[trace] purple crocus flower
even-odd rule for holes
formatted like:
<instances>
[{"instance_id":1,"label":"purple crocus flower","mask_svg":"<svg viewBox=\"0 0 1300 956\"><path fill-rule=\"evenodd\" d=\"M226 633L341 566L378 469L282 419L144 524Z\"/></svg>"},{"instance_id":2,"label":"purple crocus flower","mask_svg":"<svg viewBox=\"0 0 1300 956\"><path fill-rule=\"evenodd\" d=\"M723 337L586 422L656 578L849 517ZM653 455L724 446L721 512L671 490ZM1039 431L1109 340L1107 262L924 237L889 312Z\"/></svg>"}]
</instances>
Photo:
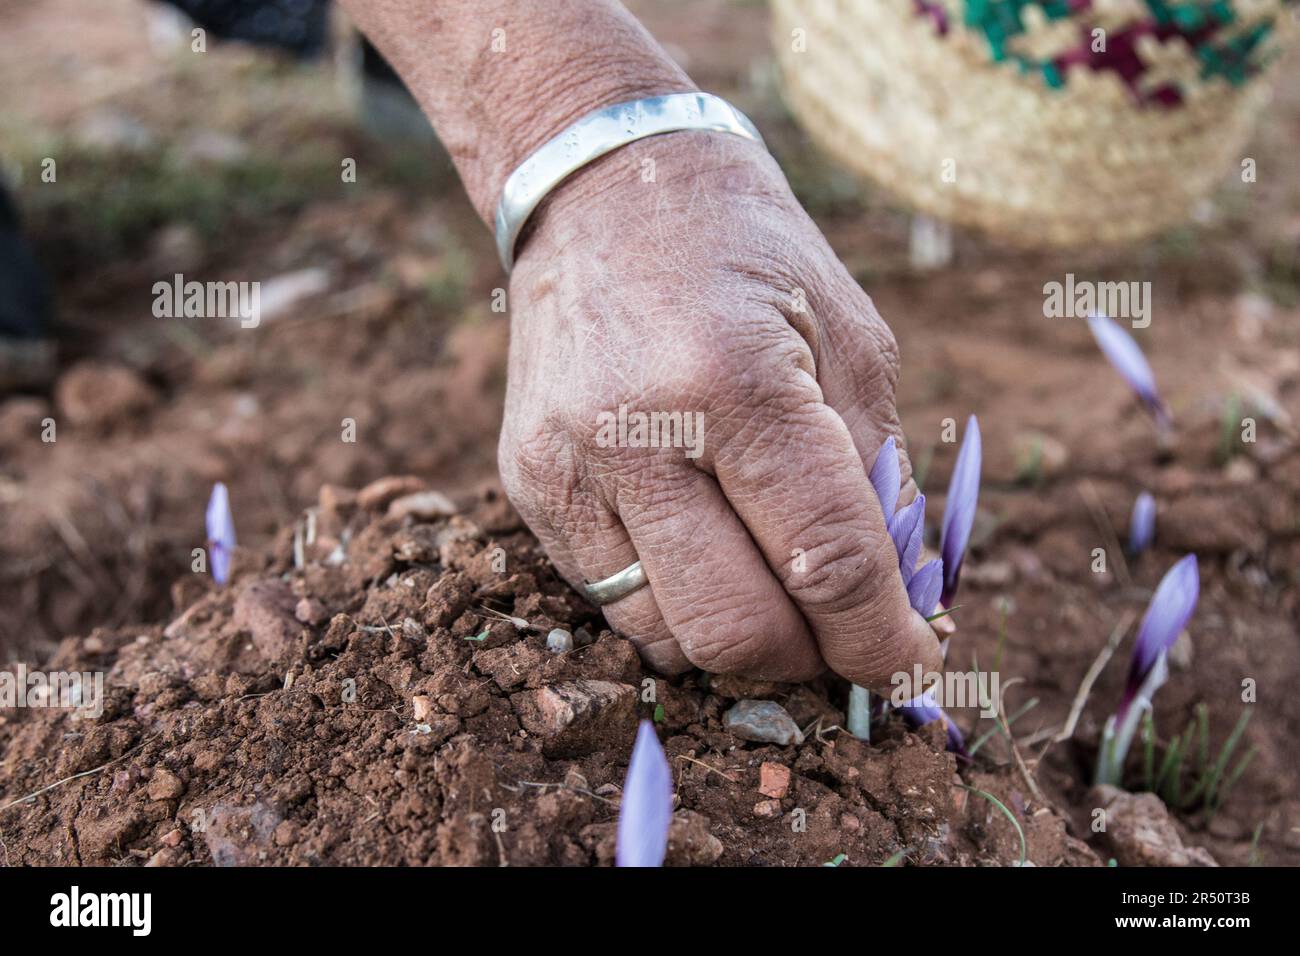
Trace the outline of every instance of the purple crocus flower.
<instances>
[{"instance_id":1,"label":"purple crocus flower","mask_svg":"<svg viewBox=\"0 0 1300 956\"><path fill-rule=\"evenodd\" d=\"M651 721L641 720L624 784L617 831L616 865L620 867L661 867L666 852L671 821L673 794L670 768Z\"/></svg>"},{"instance_id":2,"label":"purple crocus flower","mask_svg":"<svg viewBox=\"0 0 1300 956\"><path fill-rule=\"evenodd\" d=\"M905 585L911 581L923 542L925 505L926 501L924 494L918 494L911 503L898 510L888 522L888 530L899 558L899 566Z\"/></svg>"},{"instance_id":3,"label":"purple crocus flower","mask_svg":"<svg viewBox=\"0 0 1300 956\"><path fill-rule=\"evenodd\" d=\"M885 520L887 525L892 518L896 509L901 487L901 475L895 439L891 435L883 444L880 449L870 472L869 479L878 497Z\"/></svg>"},{"instance_id":4,"label":"purple crocus flower","mask_svg":"<svg viewBox=\"0 0 1300 956\"><path fill-rule=\"evenodd\" d=\"M1199 572L1196 556L1190 553L1173 566L1160 582L1139 628L1124 697L1119 712L1121 718L1134 701L1141 697L1148 698L1164 681L1164 676L1154 682L1151 676L1162 669L1165 656L1187 624L1196 606L1199 595Z\"/></svg>"},{"instance_id":5,"label":"purple crocus flower","mask_svg":"<svg viewBox=\"0 0 1300 956\"><path fill-rule=\"evenodd\" d=\"M212 575L218 584L224 585L228 581L233 550L236 546L236 535L226 486L221 482L217 482L213 488L206 511L206 527Z\"/></svg>"},{"instance_id":6,"label":"purple crocus flower","mask_svg":"<svg viewBox=\"0 0 1300 956\"><path fill-rule=\"evenodd\" d=\"M1141 350L1133 338L1111 319L1103 315L1095 314L1088 318L1089 327L1100 349L1134 391L1155 420L1158 427L1165 430L1171 423L1171 417L1167 407L1157 391L1153 372Z\"/></svg>"},{"instance_id":7,"label":"purple crocus flower","mask_svg":"<svg viewBox=\"0 0 1300 956\"><path fill-rule=\"evenodd\" d=\"M918 728L937 720L943 720L947 731L948 749L966 760L970 759L964 743L963 735L952 720L935 701L933 690L927 692L896 708L912 726ZM908 586L909 600L913 609L925 616L932 614L937 603L944 576L943 571L944 563L942 559L933 559L917 571Z\"/></svg>"},{"instance_id":8,"label":"purple crocus flower","mask_svg":"<svg viewBox=\"0 0 1300 956\"><path fill-rule=\"evenodd\" d=\"M979 493L982 464L982 441L977 419L970 415L948 489L941 529L940 549L944 567L944 578L940 601L949 608L956 592L963 562L975 516Z\"/></svg>"},{"instance_id":9,"label":"purple crocus flower","mask_svg":"<svg viewBox=\"0 0 1300 956\"><path fill-rule=\"evenodd\" d=\"M937 558L928 562L915 572L907 584L907 589L910 605L923 616L928 618L933 614L939 601L943 583L945 562L941 559Z\"/></svg>"},{"instance_id":10,"label":"purple crocus flower","mask_svg":"<svg viewBox=\"0 0 1300 956\"><path fill-rule=\"evenodd\" d=\"M1144 491L1137 496L1132 512L1129 531L1129 552L1134 555L1140 554L1150 546L1154 538L1156 513L1155 499L1148 492Z\"/></svg>"},{"instance_id":11,"label":"purple crocus flower","mask_svg":"<svg viewBox=\"0 0 1300 956\"><path fill-rule=\"evenodd\" d=\"M1139 627L1128 677L1119 709L1108 721L1104 729L1097 770L1097 782L1119 785L1125 758L1142 715L1150 706L1153 695L1168 677L1167 654L1193 613L1199 597L1199 573L1196 556L1190 553L1174 565L1160 582Z\"/></svg>"},{"instance_id":12,"label":"purple crocus flower","mask_svg":"<svg viewBox=\"0 0 1300 956\"><path fill-rule=\"evenodd\" d=\"M935 558L917 570L916 563L920 554L924 528L925 496L919 494L913 502L894 513L900 491L901 479L895 442L892 437L884 441L870 472L870 480L880 501L890 535L899 558L899 566L912 608L927 618L935 611L945 579L943 558ZM941 718L947 727L949 748L963 757L967 755L962 735L953 722L934 701L933 693L921 696L896 708L912 726L917 728ZM979 466L978 432L976 427L974 466L977 493ZM964 441L958 464L968 447ZM971 497L971 512L973 517L974 501ZM970 534L968 525L964 535Z\"/></svg>"}]
</instances>

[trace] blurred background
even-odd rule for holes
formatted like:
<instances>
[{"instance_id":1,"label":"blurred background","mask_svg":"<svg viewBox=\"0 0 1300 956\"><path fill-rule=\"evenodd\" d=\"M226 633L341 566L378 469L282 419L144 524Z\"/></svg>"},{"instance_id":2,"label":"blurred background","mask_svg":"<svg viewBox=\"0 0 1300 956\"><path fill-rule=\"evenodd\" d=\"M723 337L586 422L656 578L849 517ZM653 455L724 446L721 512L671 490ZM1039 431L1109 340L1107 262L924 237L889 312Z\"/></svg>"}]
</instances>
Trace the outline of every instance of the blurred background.
<instances>
[{"instance_id":1,"label":"blurred background","mask_svg":"<svg viewBox=\"0 0 1300 956\"><path fill-rule=\"evenodd\" d=\"M0 662L45 654L60 638L105 626L161 620L193 599L190 550L203 544L203 508L214 480L228 483L241 545L258 546L283 536L325 483L355 487L386 474L418 473L454 496L494 484L508 317L491 311L492 289L506 285L487 232L464 198L449 160L404 93L334 10L317 19L310 4L280 0L235 31L272 46L222 40L212 27L202 54L192 49L194 22L173 8L139 0L0 0L0 160L9 198L0 225L7 289L0 307L12 341L36 341L37 315L49 314L47 354L30 352L31 381L9 380L0 402ZM961 650L1006 648L1005 669L1063 708L1122 607L1140 607L1175 556L1196 549L1206 578L1196 635L1161 702L1177 718L1208 700L1223 733L1237 716L1241 675L1300 682L1296 582L1300 559L1300 464L1294 432L1300 393L1300 101L1293 51L1240 154L1255 161L1252 182L1230 161L1186 218L1142 240L1064 248L987 234L919 216L900 193L859 178L795 120L776 54L791 32L754 0L662 0L628 4L702 88L730 98L758 124L798 195L899 338L903 359L900 405L922 486L941 497L956 449L941 439L945 421L978 412L985 436L985 489L968 576L973 592ZM1044 318L1044 285L1067 276L1152 283L1154 322L1137 334L1179 423L1176 449L1157 449L1149 426L1079 320ZM1300 709L1292 696L1252 727L1260 746L1248 805L1218 824L1228 860L1260 853L1256 824L1269 819L1263 846L1278 859L1300 854L1300 818L1285 740L1300 732ZM252 332L227 319L156 319L153 284L177 273L202 280L262 282L262 323ZM1145 488L1160 502L1156 552L1098 575L1088 570L1090 548L1124 538L1133 496ZM1258 442L1242 446L1234 437L1242 416L1258 420ZM844 122L862 123L865 106L838 103ZM914 116L884 113L876 121L905 129ZM343 419L356 421L357 442L340 441ZM50 418L58 438L41 440Z\"/></svg>"}]
</instances>

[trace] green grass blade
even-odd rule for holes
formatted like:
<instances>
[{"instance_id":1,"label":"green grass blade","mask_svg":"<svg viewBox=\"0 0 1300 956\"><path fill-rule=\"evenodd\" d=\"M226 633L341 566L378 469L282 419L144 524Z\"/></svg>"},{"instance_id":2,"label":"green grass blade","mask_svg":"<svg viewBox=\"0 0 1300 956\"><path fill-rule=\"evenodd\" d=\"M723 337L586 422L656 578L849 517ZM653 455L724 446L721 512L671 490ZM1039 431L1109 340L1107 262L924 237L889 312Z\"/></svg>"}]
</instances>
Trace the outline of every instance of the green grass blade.
<instances>
[{"instance_id":1,"label":"green grass blade","mask_svg":"<svg viewBox=\"0 0 1300 956\"><path fill-rule=\"evenodd\" d=\"M1019 865L1023 866L1027 859L1027 843L1023 829L1013 813L995 796L981 789L962 784L961 788L969 790L983 797L995 805L1010 821L1018 834L1021 846L1021 852Z\"/></svg>"}]
</instances>

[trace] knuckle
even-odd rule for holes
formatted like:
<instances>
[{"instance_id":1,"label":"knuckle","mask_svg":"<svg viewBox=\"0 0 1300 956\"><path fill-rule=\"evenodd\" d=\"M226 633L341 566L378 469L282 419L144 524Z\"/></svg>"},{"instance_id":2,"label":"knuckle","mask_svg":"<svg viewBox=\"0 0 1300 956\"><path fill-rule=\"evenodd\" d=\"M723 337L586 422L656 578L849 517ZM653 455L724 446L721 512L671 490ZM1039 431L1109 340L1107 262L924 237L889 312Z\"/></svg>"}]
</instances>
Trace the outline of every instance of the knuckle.
<instances>
[{"instance_id":1,"label":"knuckle","mask_svg":"<svg viewBox=\"0 0 1300 956\"><path fill-rule=\"evenodd\" d=\"M547 415L531 425L515 429L503 429L498 448L498 465L504 489L512 501L553 509L570 506L576 496L580 482L580 470L573 444L566 428L555 416Z\"/></svg>"},{"instance_id":2,"label":"knuckle","mask_svg":"<svg viewBox=\"0 0 1300 956\"><path fill-rule=\"evenodd\" d=\"M771 640L769 624L760 609L742 604L733 597L712 602L696 601L690 606L690 622L675 629L678 641L687 657L698 667L714 673L731 673L751 669L763 659L766 645Z\"/></svg>"},{"instance_id":3,"label":"knuckle","mask_svg":"<svg viewBox=\"0 0 1300 956\"><path fill-rule=\"evenodd\" d=\"M804 608L817 613L836 614L854 610L863 612L867 620L874 620L886 603L886 589L891 583L885 573L892 569L884 568L877 555L877 543L871 534L833 522L811 526L797 540L811 540L813 545L804 549L804 569L798 572L787 571L783 580L788 594Z\"/></svg>"}]
</instances>

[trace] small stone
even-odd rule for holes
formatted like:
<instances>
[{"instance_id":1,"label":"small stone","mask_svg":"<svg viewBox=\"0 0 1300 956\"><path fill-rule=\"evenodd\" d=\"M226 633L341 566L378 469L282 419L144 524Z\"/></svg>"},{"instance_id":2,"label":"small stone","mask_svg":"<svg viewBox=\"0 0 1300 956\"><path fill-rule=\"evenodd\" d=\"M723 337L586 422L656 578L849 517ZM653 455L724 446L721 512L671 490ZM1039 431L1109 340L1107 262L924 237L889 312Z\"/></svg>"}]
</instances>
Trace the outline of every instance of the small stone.
<instances>
[{"instance_id":1,"label":"small stone","mask_svg":"<svg viewBox=\"0 0 1300 956\"><path fill-rule=\"evenodd\" d=\"M549 632L546 643L548 650L555 654L567 653L574 649L574 639L572 634L565 629L555 628Z\"/></svg>"},{"instance_id":2,"label":"small stone","mask_svg":"<svg viewBox=\"0 0 1300 956\"><path fill-rule=\"evenodd\" d=\"M328 291L331 281L330 273L322 267L314 266L291 271L260 281L259 309L258 321L272 321L292 312L294 308L304 301Z\"/></svg>"},{"instance_id":3,"label":"small stone","mask_svg":"<svg viewBox=\"0 0 1300 956\"><path fill-rule=\"evenodd\" d=\"M102 639L96 636L90 636L83 640L82 645L84 652L88 654L95 655L102 653L104 650L104 644Z\"/></svg>"},{"instance_id":4,"label":"small stone","mask_svg":"<svg viewBox=\"0 0 1300 956\"><path fill-rule=\"evenodd\" d=\"M320 487L318 494L318 506L322 512L333 514L340 514L348 512L355 508L357 503L357 491L337 485L325 484Z\"/></svg>"},{"instance_id":5,"label":"small stone","mask_svg":"<svg viewBox=\"0 0 1300 956\"><path fill-rule=\"evenodd\" d=\"M542 738L544 751L549 755L574 756L589 753L611 740L630 740L635 736L637 689L631 685L598 680L580 680L550 685L536 690L512 694L511 701L525 730Z\"/></svg>"},{"instance_id":6,"label":"small stone","mask_svg":"<svg viewBox=\"0 0 1300 956\"><path fill-rule=\"evenodd\" d=\"M769 797L779 800L787 795L791 779L791 772L789 768L781 764L773 762L763 762L760 767L760 779L759 792Z\"/></svg>"},{"instance_id":7,"label":"small stone","mask_svg":"<svg viewBox=\"0 0 1300 956\"><path fill-rule=\"evenodd\" d=\"M575 646L582 647L595 643L596 638L587 627L582 626L573 631L573 637Z\"/></svg>"},{"instance_id":8,"label":"small stone","mask_svg":"<svg viewBox=\"0 0 1300 956\"><path fill-rule=\"evenodd\" d=\"M180 853L176 848L170 847L163 847L147 860L144 866L151 868L171 866L177 865L180 860Z\"/></svg>"},{"instance_id":9,"label":"small stone","mask_svg":"<svg viewBox=\"0 0 1300 956\"><path fill-rule=\"evenodd\" d=\"M279 847L287 847L292 845L297 842L298 836L298 825L292 821L288 820L284 820L279 823L273 832L273 843Z\"/></svg>"},{"instance_id":10,"label":"small stone","mask_svg":"<svg viewBox=\"0 0 1300 956\"><path fill-rule=\"evenodd\" d=\"M1097 836L1105 848L1124 867L1147 866L1218 866L1212 856L1202 848L1185 846L1164 802L1153 793L1130 794L1111 786L1104 785L1093 789L1089 795L1096 805L1104 809L1106 829Z\"/></svg>"},{"instance_id":11,"label":"small stone","mask_svg":"<svg viewBox=\"0 0 1300 956\"><path fill-rule=\"evenodd\" d=\"M281 662L292 656L301 628L294 614L297 603L288 584L277 579L263 579L252 582L244 588L235 600L233 620L236 627L249 632L258 651L269 663Z\"/></svg>"},{"instance_id":12,"label":"small stone","mask_svg":"<svg viewBox=\"0 0 1300 956\"><path fill-rule=\"evenodd\" d=\"M302 623L312 625L318 625L324 622L329 616L328 609L318 600L308 597L303 597L297 604L295 610L295 618Z\"/></svg>"},{"instance_id":13,"label":"small stone","mask_svg":"<svg viewBox=\"0 0 1300 956\"><path fill-rule=\"evenodd\" d=\"M147 793L151 800L158 801L174 799L180 796L185 790L185 785L175 774L163 767L155 767L147 788Z\"/></svg>"},{"instance_id":14,"label":"small stone","mask_svg":"<svg viewBox=\"0 0 1300 956\"><path fill-rule=\"evenodd\" d=\"M225 755L220 749L208 749L202 751L195 756L193 763L196 770L205 772L213 770L220 766L225 759Z\"/></svg>"},{"instance_id":15,"label":"small stone","mask_svg":"<svg viewBox=\"0 0 1300 956\"><path fill-rule=\"evenodd\" d=\"M1224 476L1230 483L1243 485L1255 483L1259 478L1259 468L1251 459L1241 456L1235 456L1227 464L1224 469Z\"/></svg>"},{"instance_id":16,"label":"small stone","mask_svg":"<svg viewBox=\"0 0 1300 956\"><path fill-rule=\"evenodd\" d=\"M419 520L427 521L456 514L457 509L453 502L442 493L434 490L424 490L396 498L388 505L387 517L401 519L409 516Z\"/></svg>"},{"instance_id":17,"label":"small stone","mask_svg":"<svg viewBox=\"0 0 1300 956\"><path fill-rule=\"evenodd\" d=\"M183 840L183 832L178 828L170 831L161 838L160 842L167 847L178 847Z\"/></svg>"},{"instance_id":18,"label":"small stone","mask_svg":"<svg viewBox=\"0 0 1300 956\"><path fill-rule=\"evenodd\" d=\"M682 809L674 814L670 827L668 844L665 857L665 866L708 866L717 861L724 851L722 842L711 833L711 822L709 818L695 811Z\"/></svg>"},{"instance_id":19,"label":"small stone","mask_svg":"<svg viewBox=\"0 0 1300 956\"><path fill-rule=\"evenodd\" d=\"M734 735L744 740L782 745L799 744L803 742L803 734L783 706L772 701L760 700L741 700L730 708L723 716L724 727Z\"/></svg>"},{"instance_id":20,"label":"small stone","mask_svg":"<svg viewBox=\"0 0 1300 956\"><path fill-rule=\"evenodd\" d=\"M413 714L413 718L417 724L426 724L432 712L432 704L429 696L425 695L417 695L412 698Z\"/></svg>"},{"instance_id":21,"label":"small stone","mask_svg":"<svg viewBox=\"0 0 1300 956\"><path fill-rule=\"evenodd\" d=\"M1183 671L1190 669L1193 657L1193 644L1189 631L1183 630L1168 651L1168 660L1171 667L1176 670Z\"/></svg>"},{"instance_id":22,"label":"small stone","mask_svg":"<svg viewBox=\"0 0 1300 956\"><path fill-rule=\"evenodd\" d=\"M773 819L781 816L781 806L779 801L775 799L768 799L756 803L753 809L754 815L761 819Z\"/></svg>"},{"instance_id":23,"label":"small stone","mask_svg":"<svg viewBox=\"0 0 1300 956\"><path fill-rule=\"evenodd\" d=\"M358 492L357 503L364 510L381 510L397 499L424 489L424 481L414 476L388 476L372 482Z\"/></svg>"}]
</instances>

